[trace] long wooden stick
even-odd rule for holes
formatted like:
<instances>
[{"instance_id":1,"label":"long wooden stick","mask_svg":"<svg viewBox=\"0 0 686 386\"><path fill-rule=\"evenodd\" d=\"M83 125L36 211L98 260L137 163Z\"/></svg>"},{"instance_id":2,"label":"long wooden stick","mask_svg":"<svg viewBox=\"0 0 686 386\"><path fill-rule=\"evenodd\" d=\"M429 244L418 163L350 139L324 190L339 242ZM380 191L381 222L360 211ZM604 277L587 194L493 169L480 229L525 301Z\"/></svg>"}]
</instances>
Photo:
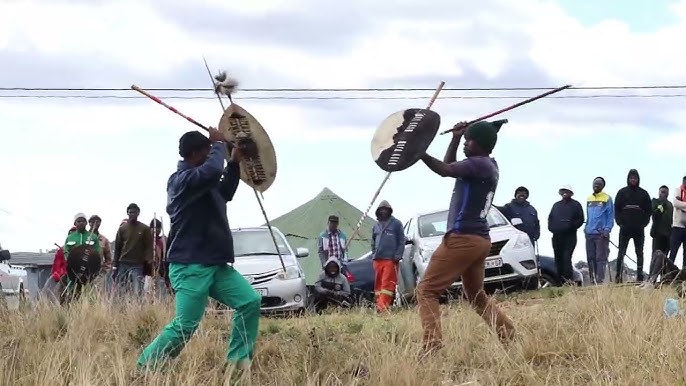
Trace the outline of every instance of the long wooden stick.
<instances>
[{"instance_id":1,"label":"long wooden stick","mask_svg":"<svg viewBox=\"0 0 686 386\"><path fill-rule=\"evenodd\" d=\"M272 239L282 267L284 274L286 271L285 264L277 243L273 230L265 210L261 199L260 198L256 189L252 188L259 205L262 213L265 220ZM208 64L205 58L203 56L204 63L209 75L212 82L214 85L214 79ZM220 94L215 92L217 96L223 111L227 110L226 109L222 100ZM233 103L230 97L229 98L230 102Z\"/></svg>"},{"instance_id":2,"label":"long wooden stick","mask_svg":"<svg viewBox=\"0 0 686 386\"><path fill-rule=\"evenodd\" d=\"M371 201L369 205L359 220L354 231L351 236L347 241L345 247L346 252L350 244L359 232L362 223L371 209L374 203L378 197L382 189L388 180L392 172L388 172L385 176L380 185L374 194ZM426 109L429 110L437 98L442 89L445 84L445 81L441 81L430 100Z\"/></svg>"},{"instance_id":3,"label":"long wooden stick","mask_svg":"<svg viewBox=\"0 0 686 386\"><path fill-rule=\"evenodd\" d=\"M502 113L516 108L547 96L561 91L572 87L572 85L565 85L567 86L560 87L536 96L517 103L508 107L504 108L492 113L483 116L473 120L466 124L469 125L479 121L481 121L494 116ZM453 131L458 128L452 128L439 133L443 135Z\"/></svg>"}]
</instances>

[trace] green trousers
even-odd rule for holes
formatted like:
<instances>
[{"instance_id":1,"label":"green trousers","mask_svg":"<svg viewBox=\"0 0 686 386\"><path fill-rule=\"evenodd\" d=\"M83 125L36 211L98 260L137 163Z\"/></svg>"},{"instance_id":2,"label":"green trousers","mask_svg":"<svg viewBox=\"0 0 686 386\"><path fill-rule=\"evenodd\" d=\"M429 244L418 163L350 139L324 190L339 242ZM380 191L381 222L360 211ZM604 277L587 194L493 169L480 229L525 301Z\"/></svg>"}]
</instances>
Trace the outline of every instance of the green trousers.
<instances>
[{"instance_id":1,"label":"green trousers","mask_svg":"<svg viewBox=\"0 0 686 386\"><path fill-rule=\"evenodd\" d=\"M258 331L261 297L241 274L232 267L224 264L219 265L183 264L171 263L169 269L169 277L175 292L176 315L149 346L145 348L137 362L139 368L156 368L161 365L169 358L177 357L187 342L195 332L204 314L210 296L221 303L232 308L234 312L231 335L227 357L227 362L234 363L252 360L255 342Z\"/></svg>"}]
</instances>

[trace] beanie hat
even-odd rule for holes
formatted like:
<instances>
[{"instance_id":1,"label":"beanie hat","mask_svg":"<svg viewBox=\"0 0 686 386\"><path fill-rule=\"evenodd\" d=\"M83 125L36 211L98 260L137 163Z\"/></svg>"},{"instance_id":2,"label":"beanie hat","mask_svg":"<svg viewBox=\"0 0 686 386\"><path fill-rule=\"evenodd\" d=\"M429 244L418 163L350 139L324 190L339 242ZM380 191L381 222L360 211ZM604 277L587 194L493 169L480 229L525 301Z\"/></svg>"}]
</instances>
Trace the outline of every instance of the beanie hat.
<instances>
[{"instance_id":1,"label":"beanie hat","mask_svg":"<svg viewBox=\"0 0 686 386\"><path fill-rule=\"evenodd\" d=\"M194 152L200 150L205 147L211 144L211 140L198 131L189 131L182 135L179 141L179 155L184 158L188 157Z\"/></svg>"},{"instance_id":2,"label":"beanie hat","mask_svg":"<svg viewBox=\"0 0 686 386\"><path fill-rule=\"evenodd\" d=\"M602 184L604 188L606 186L606 182L603 177L599 177L601 176L597 177L592 181L596 182L594 181L599 180L603 183Z\"/></svg>"},{"instance_id":3,"label":"beanie hat","mask_svg":"<svg viewBox=\"0 0 686 386\"><path fill-rule=\"evenodd\" d=\"M85 220L87 219L86 215L83 213L77 213L74 217L74 224L78 219L83 218Z\"/></svg>"},{"instance_id":4,"label":"beanie hat","mask_svg":"<svg viewBox=\"0 0 686 386\"><path fill-rule=\"evenodd\" d=\"M526 187L522 186L519 186L515 191L514 195L516 198L517 192L521 191L526 193L527 196L529 196L529 191Z\"/></svg>"},{"instance_id":5,"label":"beanie hat","mask_svg":"<svg viewBox=\"0 0 686 386\"><path fill-rule=\"evenodd\" d=\"M465 133L465 137L466 139L475 141L481 148L489 153L494 149L497 141L497 135L502 125L508 121L506 120L500 120L491 122L483 121L479 121L472 124L468 127Z\"/></svg>"}]
</instances>

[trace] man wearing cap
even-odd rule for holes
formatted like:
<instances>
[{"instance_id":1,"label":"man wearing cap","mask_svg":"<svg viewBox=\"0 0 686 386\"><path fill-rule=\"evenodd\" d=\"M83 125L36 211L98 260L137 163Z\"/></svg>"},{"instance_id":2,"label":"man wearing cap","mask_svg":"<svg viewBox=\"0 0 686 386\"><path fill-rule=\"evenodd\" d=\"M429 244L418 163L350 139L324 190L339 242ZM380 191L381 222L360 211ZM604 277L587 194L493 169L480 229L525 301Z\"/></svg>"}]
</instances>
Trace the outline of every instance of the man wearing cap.
<instances>
[{"instance_id":1,"label":"man wearing cap","mask_svg":"<svg viewBox=\"0 0 686 386\"><path fill-rule=\"evenodd\" d=\"M64 256L66 263L66 289L61 292L60 301L62 304L76 297L78 297L83 284L90 281L98 271L92 272L89 268L94 267L99 270L102 252L98 236L95 234L86 230L86 215L82 213L78 213L74 218L75 231L69 233L65 241L63 249ZM84 256L88 256L87 262L84 262ZM87 276L80 276L85 272Z\"/></svg>"},{"instance_id":2,"label":"man wearing cap","mask_svg":"<svg viewBox=\"0 0 686 386\"><path fill-rule=\"evenodd\" d=\"M131 203L127 208L127 214L128 218L126 222L121 224L117 232L115 240L115 249L112 269L114 279L117 284L124 283L131 286L134 293L138 296L142 295L144 283L144 272L145 266L153 264L153 237L150 228L145 224L137 220L141 210L137 204Z\"/></svg>"},{"instance_id":3,"label":"man wearing cap","mask_svg":"<svg viewBox=\"0 0 686 386\"><path fill-rule=\"evenodd\" d=\"M629 241L633 239L636 254L637 272L637 281L641 282L644 278L643 272L644 256L645 230L651 219L652 209L651 198L648 192L644 189L640 187L640 175L636 169L632 169L628 172L627 179L627 185L619 190L616 195L614 200L615 212L615 219L619 228L619 248L616 269L616 282L621 284L624 265L623 262L628 247Z\"/></svg>"},{"instance_id":4,"label":"man wearing cap","mask_svg":"<svg viewBox=\"0 0 686 386\"><path fill-rule=\"evenodd\" d=\"M584 224L584 217L583 208L580 203L572 198L574 193L570 185L565 185L560 188L558 192L562 199L555 203L551 209L548 218L548 229L552 234L552 245L554 252L554 257L558 273L564 282L573 283L573 273L572 258L574 250L577 244L577 230Z\"/></svg>"},{"instance_id":5,"label":"man wearing cap","mask_svg":"<svg viewBox=\"0 0 686 386\"><path fill-rule=\"evenodd\" d=\"M502 343L514 338L515 329L509 318L499 309L494 300L487 296L484 291L484 282L485 260L489 253L491 245L487 215L490 209L499 179L499 170L496 161L490 156L497 142L497 134L504 121L489 122L481 121L468 126L463 122L456 125L443 162L426 154L420 158L430 170L442 177L450 177L456 179L449 207L446 233L441 243L431 256L428 266L417 290L420 317L424 331L423 340L424 354L431 354L442 347L441 316L438 300L452 284L461 277L464 293L474 309L497 333ZM460 140L465 137L464 153L466 158L460 161L456 161Z\"/></svg>"},{"instance_id":6,"label":"man wearing cap","mask_svg":"<svg viewBox=\"0 0 686 386\"><path fill-rule=\"evenodd\" d=\"M602 284L605 278L608 259L610 234L614 224L614 210L612 198L603 191L605 185L605 181L603 177L598 177L593 180L592 186L593 192L587 199L587 222L584 230L586 241L586 249L587 261L589 268L589 274L591 283Z\"/></svg>"},{"instance_id":7,"label":"man wearing cap","mask_svg":"<svg viewBox=\"0 0 686 386\"><path fill-rule=\"evenodd\" d=\"M105 273L109 271L112 265L112 260L111 245L109 240L101 233L99 229L102 221L99 215L92 215L88 221L90 228L94 235L98 237L100 246L102 251L102 265L101 272Z\"/></svg>"},{"instance_id":8,"label":"man wearing cap","mask_svg":"<svg viewBox=\"0 0 686 386\"><path fill-rule=\"evenodd\" d=\"M522 224L514 225L517 229L527 234L533 244L536 242L540 236L540 222L535 208L528 202L529 191L526 187L520 186L515 190L514 197L510 203L498 208L505 217L510 221L514 218L519 218Z\"/></svg>"},{"instance_id":9,"label":"man wearing cap","mask_svg":"<svg viewBox=\"0 0 686 386\"><path fill-rule=\"evenodd\" d=\"M236 369L240 372L249 370L254 352L254 346L258 331L261 297L244 277L233 267L234 257L233 240L227 216L227 202L232 200L240 181L239 161L243 155L252 157L256 150L254 143L249 142L239 148L233 148L226 169L223 164L229 153L222 132L210 127L209 139L197 131L186 132L179 140L179 154L184 159L178 162L177 170L169 177L167 185L168 204L167 209L171 222L168 238L167 260L169 264L169 277L175 293L176 313L174 318L142 353L137 362L139 369L155 369L169 358L176 358L196 330L203 316L210 297L233 309L232 329L226 360L231 374Z\"/></svg>"},{"instance_id":10,"label":"man wearing cap","mask_svg":"<svg viewBox=\"0 0 686 386\"><path fill-rule=\"evenodd\" d=\"M335 215L330 215L328 218L328 225L327 229L321 232L317 240L318 254L323 268L329 258L336 258L340 264L343 264L347 259L345 248L347 241L347 235L338 228L339 222L339 217Z\"/></svg>"}]
</instances>

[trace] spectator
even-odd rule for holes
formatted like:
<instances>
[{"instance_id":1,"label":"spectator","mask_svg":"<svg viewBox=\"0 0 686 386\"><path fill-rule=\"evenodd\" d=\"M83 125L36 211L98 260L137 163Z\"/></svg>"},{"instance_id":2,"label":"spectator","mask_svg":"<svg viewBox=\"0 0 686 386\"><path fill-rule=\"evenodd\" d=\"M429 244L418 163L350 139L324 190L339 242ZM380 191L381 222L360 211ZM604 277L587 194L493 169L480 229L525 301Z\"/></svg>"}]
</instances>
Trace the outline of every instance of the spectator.
<instances>
[{"instance_id":1,"label":"spectator","mask_svg":"<svg viewBox=\"0 0 686 386\"><path fill-rule=\"evenodd\" d=\"M101 271L103 274L108 272L112 265L112 254L110 241L102 234L101 234L99 229L102 222L101 218L97 215L92 215L88 221L90 227L93 233L98 236L99 241L102 252L102 266Z\"/></svg>"},{"instance_id":2,"label":"spectator","mask_svg":"<svg viewBox=\"0 0 686 386\"><path fill-rule=\"evenodd\" d=\"M322 232L317 239L318 253L322 266L327 262L329 258L334 257L341 263L347 260L345 248L347 241L347 235L338 229L339 221L338 215L330 215L328 219L328 228Z\"/></svg>"},{"instance_id":3,"label":"spectator","mask_svg":"<svg viewBox=\"0 0 686 386\"><path fill-rule=\"evenodd\" d=\"M323 270L315 284L315 298L314 302L315 310L319 312L331 305L341 306L346 308L350 307L349 298L351 294L350 284L345 276L341 272L341 266L339 260L331 256L323 267Z\"/></svg>"},{"instance_id":4,"label":"spectator","mask_svg":"<svg viewBox=\"0 0 686 386\"><path fill-rule=\"evenodd\" d=\"M559 195L563 198L554 204L548 218L548 229L553 234L552 241L552 245L554 252L554 257L558 273L565 282L574 283L573 277L572 256L577 243L577 230L584 224L584 216L583 209L580 203L572 198L574 193L570 185L565 185L559 189Z\"/></svg>"},{"instance_id":5,"label":"spectator","mask_svg":"<svg viewBox=\"0 0 686 386\"><path fill-rule=\"evenodd\" d=\"M533 244L540 238L540 222L536 210L527 200L529 196L529 191L526 187L522 186L515 189L514 199L512 199L510 203L498 208L505 217L511 222L513 218L517 218L521 219L522 223L514 226L519 230L527 234Z\"/></svg>"},{"instance_id":6,"label":"spectator","mask_svg":"<svg viewBox=\"0 0 686 386\"><path fill-rule=\"evenodd\" d=\"M643 272L644 256L644 245L645 237L644 230L650 221L652 212L650 196L647 191L640 187L640 175L636 169L631 169L628 174L627 179L627 185L619 190L615 198L615 219L620 229L619 236L619 247L618 256L616 264L616 282L621 284L622 280L623 262L628 246L629 240L633 239L637 261L637 281L641 282L644 278Z\"/></svg>"},{"instance_id":7,"label":"spectator","mask_svg":"<svg viewBox=\"0 0 686 386\"><path fill-rule=\"evenodd\" d=\"M376 210L377 223L373 226L371 247L375 277L375 290L377 310L379 312L387 311L390 307L394 299L397 281L398 268L399 262L402 258L404 252L405 240L403 225L399 220L392 216L393 210L389 203L384 200L380 204Z\"/></svg>"},{"instance_id":8,"label":"spectator","mask_svg":"<svg viewBox=\"0 0 686 386\"><path fill-rule=\"evenodd\" d=\"M662 251L664 255L669 255L673 215L674 208L672 204L669 200L669 188L664 185L659 188L659 197L652 199L652 224L650 232L652 239L652 251L653 257L656 250Z\"/></svg>"},{"instance_id":9,"label":"spectator","mask_svg":"<svg viewBox=\"0 0 686 386\"><path fill-rule=\"evenodd\" d=\"M669 259L674 264L680 246L682 249L683 257L682 268L686 263L686 183L686 173L685 173L680 187L676 189L673 204L673 213L672 232L670 238L670 246Z\"/></svg>"},{"instance_id":10,"label":"spectator","mask_svg":"<svg viewBox=\"0 0 686 386\"><path fill-rule=\"evenodd\" d=\"M591 283L602 284L605 278L608 261L610 233L614 225L614 208L612 198L603 191L605 185L605 181L602 177L598 177L593 180L593 193L587 198L587 221L584 231L586 238L586 252L590 278Z\"/></svg>"},{"instance_id":11,"label":"spectator","mask_svg":"<svg viewBox=\"0 0 686 386\"><path fill-rule=\"evenodd\" d=\"M133 203L127 207L128 219L126 223L121 224L117 232L115 242L115 250L112 269L115 282L119 284L124 283L131 288L137 296L141 296L144 284L144 270L146 265L152 264L153 252L153 237L150 228L137 220L140 213L140 209L137 204Z\"/></svg>"},{"instance_id":12,"label":"spectator","mask_svg":"<svg viewBox=\"0 0 686 386\"><path fill-rule=\"evenodd\" d=\"M151 221L149 226L153 235L153 241L154 249L152 269L152 282L158 296L165 294L170 287L167 271L168 267L168 263L166 260L166 246L167 240L162 231L162 222L156 218Z\"/></svg>"}]
</instances>

